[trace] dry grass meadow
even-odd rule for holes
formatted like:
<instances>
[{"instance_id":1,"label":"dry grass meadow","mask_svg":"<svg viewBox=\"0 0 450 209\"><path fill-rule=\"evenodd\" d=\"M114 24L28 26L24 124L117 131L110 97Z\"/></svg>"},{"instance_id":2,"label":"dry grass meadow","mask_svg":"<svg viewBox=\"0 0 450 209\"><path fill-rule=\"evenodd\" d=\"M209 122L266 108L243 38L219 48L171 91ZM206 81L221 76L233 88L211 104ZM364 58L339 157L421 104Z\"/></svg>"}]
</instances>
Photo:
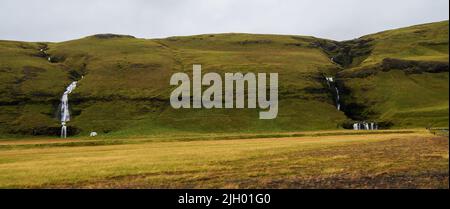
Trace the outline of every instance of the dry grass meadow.
<instances>
[{"instance_id":1,"label":"dry grass meadow","mask_svg":"<svg viewBox=\"0 0 450 209\"><path fill-rule=\"evenodd\" d=\"M347 131L329 132L312 132L259 136L202 136L185 138L161 139L140 138L132 139L87 139L61 140L56 138L12 140L4 139L0 140L0 188L445 188L449 189L449 145L448 136L436 136L424 130L404 130L384 132L351 132Z\"/></svg>"}]
</instances>

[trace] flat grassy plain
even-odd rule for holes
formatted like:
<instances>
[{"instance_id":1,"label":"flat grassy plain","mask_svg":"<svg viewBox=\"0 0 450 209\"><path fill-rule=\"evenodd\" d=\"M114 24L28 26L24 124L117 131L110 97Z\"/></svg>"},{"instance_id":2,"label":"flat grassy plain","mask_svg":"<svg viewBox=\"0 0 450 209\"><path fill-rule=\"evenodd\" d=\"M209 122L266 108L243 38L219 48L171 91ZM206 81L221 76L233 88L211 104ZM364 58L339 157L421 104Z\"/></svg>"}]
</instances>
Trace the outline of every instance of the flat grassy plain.
<instances>
[{"instance_id":1,"label":"flat grassy plain","mask_svg":"<svg viewBox=\"0 0 450 209\"><path fill-rule=\"evenodd\" d=\"M306 132L257 135L215 135L169 136L130 138L79 138L64 140L54 138L0 139L0 188L7 188L449 188L449 148L448 136L436 136L422 129L408 130L376 131L369 132L341 131Z\"/></svg>"}]
</instances>

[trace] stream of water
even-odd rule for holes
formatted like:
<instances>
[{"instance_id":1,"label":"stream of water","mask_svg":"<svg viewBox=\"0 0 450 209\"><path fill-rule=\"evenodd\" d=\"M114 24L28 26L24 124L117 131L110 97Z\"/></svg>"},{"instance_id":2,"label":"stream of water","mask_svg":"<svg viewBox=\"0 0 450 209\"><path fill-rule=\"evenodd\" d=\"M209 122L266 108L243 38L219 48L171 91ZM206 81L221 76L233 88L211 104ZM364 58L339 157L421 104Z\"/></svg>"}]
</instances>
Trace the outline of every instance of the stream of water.
<instances>
[{"instance_id":1,"label":"stream of water","mask_svg":"<svg viewBox=\"0 0 450 209\"><path fill-rule=\"evenodd\" d=\"M329 77L325 76L326 81L328 86L330 90L334 90L336 95L335 98L336 106L337 110L341 111L340 94L340 93L335 81L335 80L333 77ZM353 129L356 130L378 130L378 124L373 122L357 122L353 124Z\"/></svg>"},{"instance_id":2,"label":"stream of water","mask_svg":"<svg viewBox=\"0 0 450 209\"><path fill-rule=\"evenodd\" d=\"M61 131L61 138L66 138L67 136L67 127L66 125L68 121L70 121L69 99L69 94L75 89L77 85L77 81L72 81L69 86L67 86L61 98L60 111ZM50 63L52 61L50 56L46 53L46 48L42 48L38 50L47 58L47 59Z\"/></svg>"},{"instance_id":3,"label":"stream of water","mask_svg":"<svg viewBox=\"0 0 450 209\"><path fill-rule=\"evenodd\" d=\"M329 88L333 88L334 86L334 89L336 96L335 100L336 104L337 111L338 110L342 109L341 108L340 99L340 94L339 90L336 85L335 82L334 78L332 77L325 77L326 80Z\"/></svg>"},{"instance_id":4,"label":"stream of water","mask_svg":"<svg viewBox=\"0 0 450 209\"><path fill-rule=\"evenodd\" d=\"M66 138L67 136L67 130L66 123L71 120L70 119L69 102L68 104L69 94L76 88L77 82L78 81L73 81L66 89L61 98L61 110L60 108L61 114L61 126L62 124L61 131L61 138Z\"/></svg>"}]
</instances>

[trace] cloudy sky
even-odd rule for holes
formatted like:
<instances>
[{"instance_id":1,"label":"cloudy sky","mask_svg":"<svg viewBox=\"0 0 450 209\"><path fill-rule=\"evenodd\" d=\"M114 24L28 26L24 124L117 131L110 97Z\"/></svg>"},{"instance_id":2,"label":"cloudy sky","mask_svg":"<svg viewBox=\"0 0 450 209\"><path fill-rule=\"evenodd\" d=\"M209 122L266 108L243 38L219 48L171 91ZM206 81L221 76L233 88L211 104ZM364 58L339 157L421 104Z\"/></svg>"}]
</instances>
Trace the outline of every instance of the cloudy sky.
<instances>
[{"instance_id":1,"label":"cloudy sky","mask_svg":"<svg viewBox=\"0 0 450 209\"><path fill-rule=\"evenodd\" d=\"M152 38L185 35L212 33L237 32L273 34L287 34L310 35L338 40L352 39L367 34L389 29L436 21L449 20L449 0L313 0L0 0L0 39L31 41L61 41L75 39L89 35L101 33L110 33L127 34L142 38Z\"/></svg>"}]
</instances>

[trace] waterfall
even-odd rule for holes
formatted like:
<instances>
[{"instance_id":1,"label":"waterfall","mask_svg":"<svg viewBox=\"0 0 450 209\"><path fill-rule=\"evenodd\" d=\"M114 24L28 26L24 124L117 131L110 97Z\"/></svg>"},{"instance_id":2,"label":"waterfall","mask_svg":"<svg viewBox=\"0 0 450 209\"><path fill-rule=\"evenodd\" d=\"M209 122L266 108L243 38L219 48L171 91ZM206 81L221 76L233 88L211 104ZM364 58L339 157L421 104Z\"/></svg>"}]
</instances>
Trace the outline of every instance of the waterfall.
<instances>
[{"instance_id":1,"label":"waterfall","mask_svg":"<svg viewBox=\"0 0 450 209\"><path fill-rule=\"evenodd\" d=\"M378 124L377 124L374 122L358 122L353 124L353 130L378 130Z\"/></svg>"},{"instance_id":2,"label":"waterfall","mask_svg":"<svg viewBox=\"0 0 450 209\"><path fill-rule=\"evenodd\" d=\"M331 88L334 86L334 90L336 94L336 99L335 97L336 102L336 106L337 110L340 110L341 109L340 100L340 94L339 90L335 84L334 78L332 77L326 77L325 75L325 78L327 82L328 87Z\"/></svg>"},{"instance_id":3,"label":"waterfall","mask_svg":"<svg viewBox=\"0 0 450 209\"><path fill-rule=\"evenodd\" d=\"M67 123L63 122L62 121L61 134L61 138L66 138L67 136L67 128L65 124Z\"/></svg>"},{"instance_id":4,"label":"waterfall","mask_svg":"<svg viewBox=\"0 0 450 209\"><path fill-rule=\"evenodd\" d=\"M336 102L337 110L340 110L340 98L339 91L337 87L335 87L336 95Z\"/></svg>"},{"instance_id":5,"label":"waterfall","mask_svg":"<svg viewBox=\"0 0 450 209\"><path fill-rule=\"evenodd\" d=\"M77 81L73 81L66 89L61 98L60 112L61 114L60 120L61 122L61 138L66 138L67 136L67 127L66 125L69 120L70 122L70 114L68 100L68 95L75 89L77 85ZM47 59L50 63L52 60L48 53L47 55L46 49L48 48L44 47L46 48L40 48L39 50Z\"/></svg>"},{"instance_id":6,"label":"waterfall","mask_svg":"<svg viewBox=\"0 0 450 209\"><path fill-rule=\"evenodd\" d=\"M68 95L76 88L77 82L78 81L73 81L66 89L61 98L61 126L62 124L61 131L61 138L66 138L67 136L67 131L66 122L70 121L70 114L68 100Z\"/></svg>"}]
</instances>

